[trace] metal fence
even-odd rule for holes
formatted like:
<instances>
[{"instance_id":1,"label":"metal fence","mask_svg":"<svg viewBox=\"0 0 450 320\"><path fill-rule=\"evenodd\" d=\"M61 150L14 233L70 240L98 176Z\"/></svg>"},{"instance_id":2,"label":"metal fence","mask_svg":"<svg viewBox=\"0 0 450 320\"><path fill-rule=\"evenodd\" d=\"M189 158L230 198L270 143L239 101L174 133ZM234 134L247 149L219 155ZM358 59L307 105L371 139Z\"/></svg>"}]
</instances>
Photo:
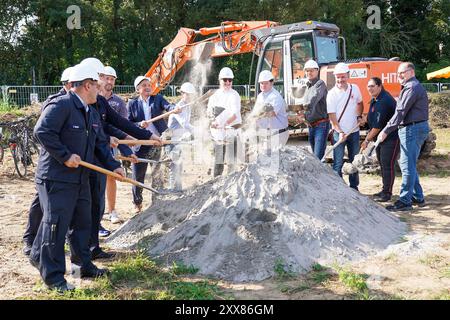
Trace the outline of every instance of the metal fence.
<instances>
[{"instance_id":1,"label":"metal fence","mask_svg":"<svg viewBox=\"0 0 450 320\"><path fill-rule=\"evenodd\" d=\"M4 103L21 107L29 105L34 102L43 102L49 95L54 94L60 90L62 86L12 86L4 85L0 87L0 101ZM232 87L238 92L242 99L248 100L255 95L255 85L236 85ZM428 92L441 92L450 90L450 83L422 83ZM180 95L179 91L180 85L170 85L160 92L161 94L167 97L176 97ZM113 91L118 94L131 94L135 91L133 85L116 85ZM217 85L205 85L199 89L203 95L205 93L211 89L216 89L220 87Z\"/></svg>"},{"instance_id":2,"label":"metal fence","mask_svg":"<svg viewBox=\"0 0 450 320\"><path fill-rule=\"evenodd\" d=\"M35 102L44 102L48 96L57 93L61 88L61 86L12 86L4 85L0 87L0 101L12 105L23 107L31 104ZM251 95L254 94L254 86L248 85L237 85L233 87L240 95L243 99L250 99ZM159 93L167 97L176 97L180 95L179 89L181 85L169 85ZM116 85L113 91L118 94L131 94L135 92L134 86L130 85ZM217 85L207 85L200 88L202 95L211 89L216 89L220 87Z\"/></svg>"}]
</instances>

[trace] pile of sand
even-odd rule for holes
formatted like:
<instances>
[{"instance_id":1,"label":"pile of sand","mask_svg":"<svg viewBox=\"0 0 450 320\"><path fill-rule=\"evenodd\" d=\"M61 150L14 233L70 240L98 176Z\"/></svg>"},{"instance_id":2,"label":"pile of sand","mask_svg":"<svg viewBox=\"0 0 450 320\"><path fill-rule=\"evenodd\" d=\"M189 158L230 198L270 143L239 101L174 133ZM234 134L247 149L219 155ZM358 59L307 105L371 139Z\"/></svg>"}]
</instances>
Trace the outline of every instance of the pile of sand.
<instances>
[{"instance_id":1,"label":"pile of sand","mask_svg":"<svg viewBox=\"0 0 450 320\"><path fill-rule=\"evenodd\" d=\"M288 147L280 151L279 168L260 162L246 165L243 169L224 177L220 177L202 185L186 191L183 195L158 197L152 206L126 223L109 238L108 243L112 248L145 248L149 255L165 262L180 261L187 265L192 264L200 269L199 273L234 281L246 281L261 280L274 275L274 266L279 259L289 265L292 271L306 273L315 262L323 264L340 263L362 258L378 252L397 240L406 230L406 225L382 207L347 186L329 167L301 148Z\"/></svg>"}]
</instances>

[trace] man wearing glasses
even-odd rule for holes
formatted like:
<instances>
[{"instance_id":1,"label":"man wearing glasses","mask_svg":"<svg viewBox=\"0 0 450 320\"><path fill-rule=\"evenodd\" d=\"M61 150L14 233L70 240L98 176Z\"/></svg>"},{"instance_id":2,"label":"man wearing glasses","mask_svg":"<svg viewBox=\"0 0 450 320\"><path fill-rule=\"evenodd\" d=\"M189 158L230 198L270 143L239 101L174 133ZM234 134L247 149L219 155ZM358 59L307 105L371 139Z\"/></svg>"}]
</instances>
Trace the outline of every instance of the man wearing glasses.
<instances>
[{"instance_id":1,"label":"man wearing glasses","mask_svg":"<svg viewBox=\"0 0 450 320\"><path fill-rule=\"evenodd\" d=\"M238 130L241 124L241 103L239 93L232 88L232 83L234 75L230 68L224 66L219 73L220 88L209 98L207 113L213 120L210 126L211 133L214 144L214 177L221 175L224 169L224 163L227 163L229 172L233 170L236 159L237 145L237 138Z\"/></svg>"},{"instance_id":2,"label":"man wearing glasses","mask_svg":"<svg viewBox=\"0 0 450 320\"><path fill-rule=\"evenodd\" d=\"M407 211L412 210L412 203L420 206L424 206L425 202L422 188L419 181L419 177L416 166L421 148L427 137L429 132L428 117L429 110L428 101L428 97L425 89L415 77L415 68L413 64L409 62L405 62L400 65L397 73L399 81L402 87L396 109L394 114L385 127L379 135L377 140L381 142L385 140L389 134L398 128L400 143L400 159L399 163L402 174L402 182L399 199L392 205L385 207L391 211Z\"/></svg>"}]
</instances>

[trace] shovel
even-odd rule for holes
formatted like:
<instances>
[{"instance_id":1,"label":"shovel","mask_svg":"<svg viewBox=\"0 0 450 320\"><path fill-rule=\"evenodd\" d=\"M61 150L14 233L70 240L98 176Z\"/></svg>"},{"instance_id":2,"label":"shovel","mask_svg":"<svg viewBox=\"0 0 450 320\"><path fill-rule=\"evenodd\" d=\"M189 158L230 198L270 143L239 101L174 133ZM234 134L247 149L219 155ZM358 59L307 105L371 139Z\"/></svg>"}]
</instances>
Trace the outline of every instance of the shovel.
<instances>
[{"instance_id":1,"label":"shovel","mask_svg":"<svg viewBox=\"0 0 450 320\"><path fill-rule=\"evenodd\" d=\"M347 163L343 166L342 171L345 174L352 174L357 172L361 169L364 169L364 165L365 166L369 164L372 163L372 156L373 152L379 144L380 142L377 140L370 148L366 154L362 152L355 156L354 161L353 159L352 163Z\"/></svg>"},{"instance_id":2,"label":"shovel","mask_svg":"<svg viewBox=\"0 0 450 320\"><path fill-rule=\"evenodd\" d=\"M159 161L142 158L137 158L138 162L143 163L148 163L152 164L161 163L169 162L171 161L170 159ZM114 158L117 160L121 160L130 161L131 163L132 159L131 157L127 157L118 155Z\"/></svg>"},{"instance_id":3,"label":"shovel","mask_svg":"<svg viewBox=\"0 0 450 320\"><path fill-rule=\"evenodd\" d=\"M81 160L79 164L92 170L108 175L117 179L117 180L126 182L134 185L151 191L157 194L161 194L162 193L153 188L137 181L126 177L124 177L119 174L103 168L92 164Z\"/></svg>"},{"instance_id":4,"label":"shovel","mask_svg":"<svg viewBox=\"0 0 450 320\"><path fill-rule=\"evenodd\" d=\"M203 101L204 100L208 99L216 90L214 89L210 89L203 95L191 102L181 107L180 109L182 109L189 106ZM147 123L151 123L161 119L166 118L177 111L178 110L174 109L161 115L150 119L145 122Z\"/></svg>"},{"instance_id":5,"label":"shovel","mask_svg":"<svg viewBox=\"0 0 450 320\"><path fill-rule=\"evenodd\" d=\"M333 145L324 155L321 160L322 163L324 163L326 159L327 156L338 146L343 143L346 139L340 140ZM352 128L349 132L352 132L359 127L359 124L358 124Z\"/></svg>"}]
</instances>

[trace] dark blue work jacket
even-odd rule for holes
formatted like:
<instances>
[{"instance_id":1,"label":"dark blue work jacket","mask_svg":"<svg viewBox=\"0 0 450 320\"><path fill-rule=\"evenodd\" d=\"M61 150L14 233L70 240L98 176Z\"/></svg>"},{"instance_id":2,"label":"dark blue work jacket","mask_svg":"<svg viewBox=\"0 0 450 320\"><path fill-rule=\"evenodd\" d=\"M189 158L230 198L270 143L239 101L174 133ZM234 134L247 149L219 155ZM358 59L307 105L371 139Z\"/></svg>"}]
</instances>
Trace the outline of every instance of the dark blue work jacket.
<instances>
[{"instance_id":1,"label":"dark blue work jacket","mask_svg":"<svg viewBox=\"0 0 450 320\"><path fill-rule=\"evenodd\" d=\"M64 165L64 162L68 160L72 154L76 154L80 156L82 160L90 163L94 163L94 155L98 158L103 166L110 170L114 170L120 167L120 163L114 160L111 154L109 144L103 131L101 120L98 113L93 110L86 112L84 106L74 93L70 92L68 94L61 96L51 101L45 109L38 120L34 129L34 135L38 140L42 147L36 171L36 179L47 180L78 184L88 182L89 170L81 166L77 168L70 168Z\"/></svg>"}]
</instances>

